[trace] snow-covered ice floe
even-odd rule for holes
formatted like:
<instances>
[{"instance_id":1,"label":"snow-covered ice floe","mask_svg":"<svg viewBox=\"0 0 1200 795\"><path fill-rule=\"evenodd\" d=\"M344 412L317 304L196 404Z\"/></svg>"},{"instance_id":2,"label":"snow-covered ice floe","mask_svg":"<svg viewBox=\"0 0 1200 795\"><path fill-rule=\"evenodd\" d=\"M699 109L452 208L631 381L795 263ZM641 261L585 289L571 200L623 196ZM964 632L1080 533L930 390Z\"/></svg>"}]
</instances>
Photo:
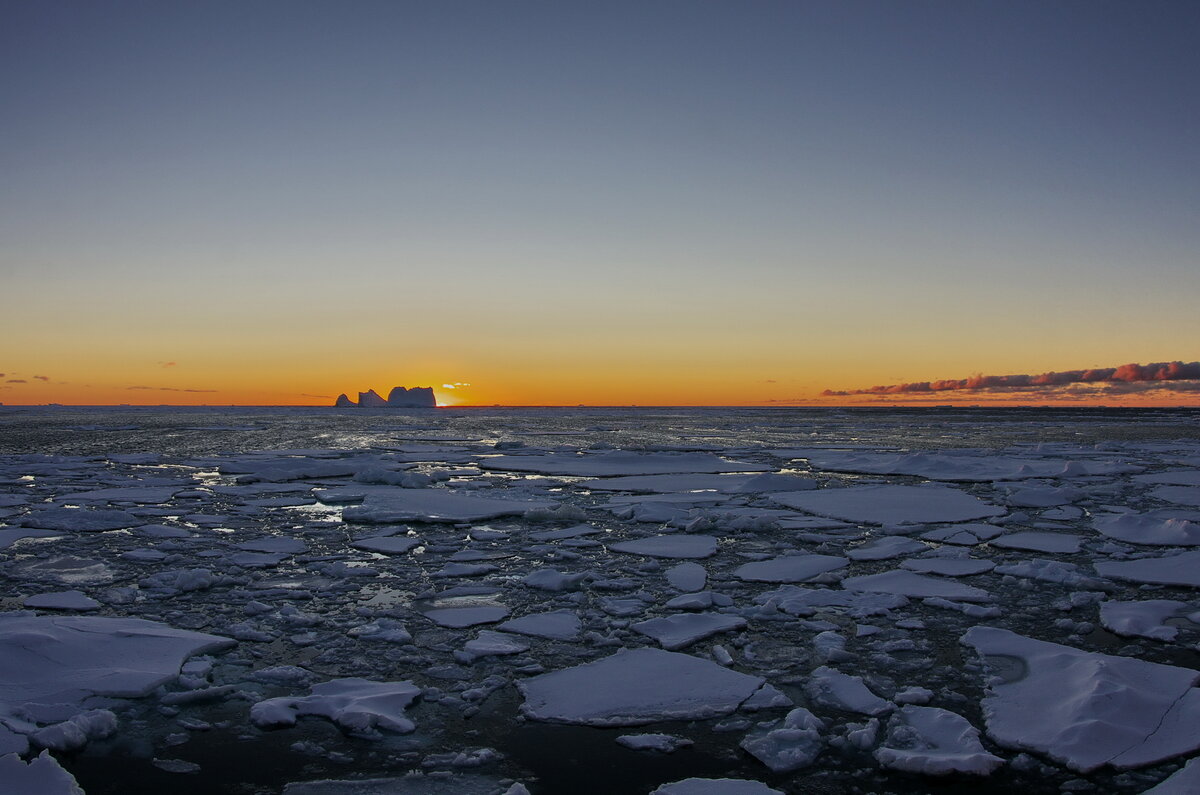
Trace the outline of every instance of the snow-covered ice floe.
<instances>
[{"instance_id":1,"label":"snow-covered ice floe","mask_svg":"<svg viewBox=\"0 0 1200 795\"><path fill-rule=\"evenodd\" d=\"M806 512L853 522L876 524L930 523L935 522L961 522L1004 515L1007 510L994 505L990 505L967 493L950 487L934 485L918 486L886 485L869 485L790 493L771 493L768 498L779 504Z\"/></svg>"},{"instance_id":2,"label":"snow-covered ice floe","mask_svg":"<svg viewBox=\"0 0 1200 795\"><path fill-rule=\"evenodd\" d=\"M962 643L974 647L994 673L982 704L988 736L1004 747L1043 753L1077 771L1088 772L1106 765L1122 769L1146 766L1200 749L1200 689L1195 688L1200 671L1075 649L1071 647L1025 637L1008 630L991 627L974 627L963 636Z\"/></svg>"}]
</instances>

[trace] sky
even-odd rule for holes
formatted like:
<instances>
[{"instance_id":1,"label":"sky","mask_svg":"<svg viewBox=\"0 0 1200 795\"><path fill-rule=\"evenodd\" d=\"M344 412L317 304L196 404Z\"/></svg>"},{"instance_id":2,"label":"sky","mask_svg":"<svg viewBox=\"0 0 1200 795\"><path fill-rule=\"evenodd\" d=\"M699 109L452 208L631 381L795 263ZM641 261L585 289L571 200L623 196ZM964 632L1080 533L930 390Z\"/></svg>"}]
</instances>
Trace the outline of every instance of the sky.
<instances>
[{"instance_id":1,"label":"sky","mask_svg":"<svg viewBox=\"0 0 1200 795\"><path fill-rule=\"evenodd\" d=\"M1114 390L1102 383L958 390L952 395L871 388L987 375L1036 374L1200 359L1200 47L1200 5L1186 2L857 1L421 2L0 0L0 403L318 405L371 388L432 385L442 405L820 405L825 403L1043 401L1200 404L1195 379Z\"/></svg>"}]
</instances>

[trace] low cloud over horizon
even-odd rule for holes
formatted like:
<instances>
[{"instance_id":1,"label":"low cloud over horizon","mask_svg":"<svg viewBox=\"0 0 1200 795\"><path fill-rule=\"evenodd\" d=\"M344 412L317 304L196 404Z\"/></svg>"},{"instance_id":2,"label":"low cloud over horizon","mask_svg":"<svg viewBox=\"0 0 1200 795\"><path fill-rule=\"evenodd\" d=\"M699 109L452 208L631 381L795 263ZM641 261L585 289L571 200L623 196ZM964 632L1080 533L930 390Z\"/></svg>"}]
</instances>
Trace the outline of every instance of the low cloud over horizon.
<instances>
[{"instance_id":1,"label":"low cloud over horizon","mask_svg":"<svg viewBox=\"0 0 1200 795\"><path fill-rule=\"evenodd\" d=\"M1040 392L1057 391L1069 392L1081 385L1086 385L1105 392L1123 394L1163 389L1185 392L1200 392L1200 362L1175 361L1141 365L1132 363L1110 368L1098 368L1037 374L987 375L975 375L968 378L881 385L855 390L823 390L822 397L839 397L863 395L914 395L953 391L986 392L1000 393L1030 391Z\"/></svg>"}]
</instances>

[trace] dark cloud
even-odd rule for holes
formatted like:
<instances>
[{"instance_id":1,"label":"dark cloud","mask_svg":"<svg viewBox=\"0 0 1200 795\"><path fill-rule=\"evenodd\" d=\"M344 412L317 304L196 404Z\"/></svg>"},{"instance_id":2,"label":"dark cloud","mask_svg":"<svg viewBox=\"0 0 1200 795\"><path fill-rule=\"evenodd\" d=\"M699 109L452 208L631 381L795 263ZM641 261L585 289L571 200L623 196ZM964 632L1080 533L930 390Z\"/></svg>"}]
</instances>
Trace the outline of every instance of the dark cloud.
<instances>
[{"instance_id":1,"label":"dark cloud","mask_svg":"<svg viewBox=\"0 0 1200 795\"><path fill-rule=\"evenodd\" d=\"M29 382L22 379L10 379L5 382L8 383L15 383L24 384Z\"/></svg>"},{"instance_id":2,"label":"dark cloud","mask_svg":"<svg viewBox=\"0 0 1200 795\"><path fill-rule=\"evenodd\" d=\"M1131 384L1157 384L1159 388L1181 391L1195 391L1181 387L1181 383L1200 381L1200 362L1187 363L1177 361L1141 365L1132 363L1117 367L1042 373L1038 375L1017 374L1013 375L978 375L963 379L881 385L859 390L824 390L823 396L916 394L952 391L995 391L1004 392L1025 390L1040 391L1054 391L1073 384L1095 384L1116 385L1116 392Z\"/></svg>"},{"instance_id":3,"label":"dark cloud","mask_svg":"<svg viewBox=\"0 0 1200 795\"><path fill-rule=\"evenodd\" d=\"M301 393L301 396L317 398L321 398L328 399L334 396L328 395L319 395L315 394Z\"/></svg>"},{"instance_id":4,"label":"dark cloud","mask_svg":"<svg viewBox=\"0 0 1200 795\"><path fill-rule=\"evenodd\" d=\"M34 375L33 378L39 380L48 382L50 379L50 377L42 375Z\"/></svg>"}]
</instances>

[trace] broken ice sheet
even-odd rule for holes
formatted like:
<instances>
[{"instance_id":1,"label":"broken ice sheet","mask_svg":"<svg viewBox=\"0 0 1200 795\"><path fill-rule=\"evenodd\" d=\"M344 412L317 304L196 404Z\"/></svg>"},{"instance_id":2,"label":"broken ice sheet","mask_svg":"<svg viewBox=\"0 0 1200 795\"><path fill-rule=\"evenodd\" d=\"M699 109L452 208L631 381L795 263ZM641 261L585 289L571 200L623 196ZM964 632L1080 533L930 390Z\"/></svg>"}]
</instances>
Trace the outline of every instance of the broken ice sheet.
<instances>
[{"instance_id":1,"label":"broken ice sheet","mask_svg":"<svg viewBox=\"0 0 1200 795\"><path fill-rule=\"evenodd\" d=\"M327 718L351 734L367 737L375 737L380 729L398 733L412 732L416 725L404 715L405 710L421 695L421 689L409 681L377 682L359 678L334 679L312 686L309 697L279 697L258 702L251 709L250 716L253 723L259 727L272 728L294 725L299 717L314 716Z\"/></svg>"},{"instance_id":2,"label":"broken ice sheet","mask_svg":"<svg viewBox=\"0 0 1200 795\"><path fill-rule=\"evenodd\" d=\"M956 522L999 516L1006 513L1005 509L984 502L963 491L941 485L908 486L895 485L870 485L820 489L816 491L777 493L766 495L774 502L806 512L848 521L875 524L886 524Z\"/></svg>"},{"instance_id":3,"label":"broken ice sheet","mask_svg":"<svg viewBox=\"0 0 1200 795\"><path fill-rule=\"evenodd\" d=\"M763 465L729 460L707 453L643 453L623 451L596 453L550 453L538 455L505 455L482 458L479 463L483 469L587 477L599 477L693 473L756 472L768 471L773 468Z\"/></svg>"},{"instance_id":4,"label":"broken ice sheet","mask_svg":"<svg viewBox=\"0 0 1200 795\"><path fill-rule=\"evenodd\" d=\"M979 732L963 717L940 708L916 706L904 706L890 718L885 743L875 751L875 758L885 767L907 772L931 775L944 775L952 773L987 775L1003 764L1004 760L986 751L979 739Z\"/></svg>"},{"instance_id":5,"label":"broken ice sheet","mask_svg":"<svg viewBox=\"0 0 1200 795\"><path fill-rule=\"evenodd\" d=\"M1200 690L1194 688L1200 673L1189 669L1097 653L1025 637L1004 629L975 626L960 641L975 648L991 671L1015 670L1014 675L992 678L982 705L988 735L1004 747L1043 753L1077 771L1088 772L1106 765L1121 769L1151 765L1200 748Z\"/></svg>"},{"instance_id":6,"label":"broken ice sheet","mask_svg":"<svg viewBox=\"0 0 1200 795\"><path fill-rule=\"evenodd\" d=\"M596 726L633 726L669 720L694 720L728 715L764 684L765 679L733 671L703 659L680 653L645 648L622 650L601 660L544 674L517 683L525 701L520 709L528 717L535 720Z\"/></svg>"}]
</instances>

